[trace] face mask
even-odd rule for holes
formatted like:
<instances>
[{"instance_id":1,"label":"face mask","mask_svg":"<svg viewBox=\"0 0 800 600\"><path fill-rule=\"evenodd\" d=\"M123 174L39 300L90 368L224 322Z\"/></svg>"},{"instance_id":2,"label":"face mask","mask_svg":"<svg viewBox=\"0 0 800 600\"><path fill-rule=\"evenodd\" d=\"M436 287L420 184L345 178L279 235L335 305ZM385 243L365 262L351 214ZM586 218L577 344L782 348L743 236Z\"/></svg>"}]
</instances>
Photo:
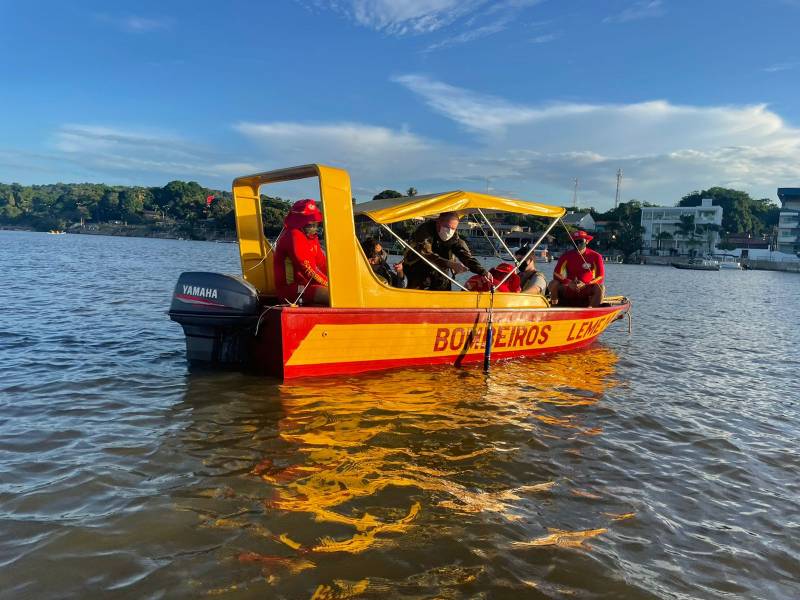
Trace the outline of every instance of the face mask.
<instances>
[{"instance_id":1,"label":"face mask","mask_svg":"<svg viewBox=\"0 0 800 600\"><path fill-rule=\"evenodd\" d=\"M455 233L456 230L448 227L440 226L439 225L438 230L439 237L444 241L447 241L451 239Z\"/></svg>"}]
</instances>

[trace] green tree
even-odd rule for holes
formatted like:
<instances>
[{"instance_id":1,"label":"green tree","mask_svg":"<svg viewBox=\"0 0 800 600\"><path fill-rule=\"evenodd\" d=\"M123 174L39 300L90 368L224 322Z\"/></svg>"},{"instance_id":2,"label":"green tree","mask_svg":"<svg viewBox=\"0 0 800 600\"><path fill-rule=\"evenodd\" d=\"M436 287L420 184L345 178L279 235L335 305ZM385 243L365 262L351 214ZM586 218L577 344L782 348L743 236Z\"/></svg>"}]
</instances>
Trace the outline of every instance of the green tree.
<instances>
[{"instance_id":1,"label":"green tree","mask_svg":"<svg viewBox=\"0 0 800 600\"><path fill-rule=\"evenodd\" d=\"M400 198L404 196L402 194L394 190L387 189L373 196L373 200L385 199L396 198Z\"/></svg>"},{"instance_id":2,"label":"green tree","mask_svg":"<svg viewBox=\"0 0 800 600\"><path fill-rule=\"evenodd\" d=\"M662 231L656 236L657 242L657 247L660 252L661 248L661 242L673 239L672 234L666 231Z\"/></svg>"},{"instance_id":3,"label":"green tree","mask_svg":"<svg viewBox=\"0 0 800 600\"><path fill-rule=\"evenodd\" d=\"M692 192L683 197L677 205L682 206L700 206L702 198L711 198L713 205L722 207L723 211L721 231L724 238L733 233L742 233L751 232L760 236L778 222L779 207L766 198L755 200L747 192L721 187L713 187L706 190Z\"/></svg>"}]
</instances>

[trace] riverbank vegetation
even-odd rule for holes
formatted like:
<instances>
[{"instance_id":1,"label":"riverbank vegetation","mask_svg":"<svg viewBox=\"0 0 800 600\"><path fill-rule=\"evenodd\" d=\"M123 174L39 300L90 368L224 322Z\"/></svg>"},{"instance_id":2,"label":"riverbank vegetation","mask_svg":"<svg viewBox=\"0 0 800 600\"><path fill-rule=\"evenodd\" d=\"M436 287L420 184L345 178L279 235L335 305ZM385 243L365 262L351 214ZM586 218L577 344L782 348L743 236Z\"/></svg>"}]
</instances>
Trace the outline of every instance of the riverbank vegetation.
<instances>
[{"instance_id":1,"label":"riverbank vegetation","mask_svg":"<svg viewBox=\"0 0 800 600\"><path fill-rule=\"evenodd\" d=\"M205 188L195 182L173 181L162 187L116 186L89 183L36 185L0 184L0 226L40 230L60 230L162 237L183 237L193 239L232 239L236 236L231 192ZM779 207L768 199L755 199L745 192L721 187L713 187L706 190L690 192L678 202L678 206L698 206L702 198L712 198L713 204L723 206L723 218L720 234L723 243L730 235L749 234L756 238L772 235L778 223ZM595 237L602 250L630 255L641 248L641 207L656 205L636 200L631 200L603 213L591 208L579 210L591 214L596 223L601 224ZM278 234L290 205L288 201L261 195L261 202L266 234L273 237ZM510 214L504 216L504 223L529 227L532 231L542 230L548 225L545 220L530 216ZM560 227L552 231L557 245L568 245L566 234ZM404 195L393 190L384 190L374 198L397 197ZM416 189L409 188L406 195L416 195Z\"/></svg>"},{"instance_id":2,"label":"riverbank vegetation","mask_svg":"<svg viewBox=\"0 0 800 600\"><path fill-rule=\"evenodd\" d=\"M99 184L57 184L24 186L17 184L0 184L0 225L44 231L59 230L109 233L117 235L129 234L162 237L183 237L195 239L232 238L236 235L231 192L204 188L195 182L173 181L162 187L114 186ZM268 235L278 235L290 204L282 199L262 195L261 200L265 228Z\"/></svg>"}]
</instances>

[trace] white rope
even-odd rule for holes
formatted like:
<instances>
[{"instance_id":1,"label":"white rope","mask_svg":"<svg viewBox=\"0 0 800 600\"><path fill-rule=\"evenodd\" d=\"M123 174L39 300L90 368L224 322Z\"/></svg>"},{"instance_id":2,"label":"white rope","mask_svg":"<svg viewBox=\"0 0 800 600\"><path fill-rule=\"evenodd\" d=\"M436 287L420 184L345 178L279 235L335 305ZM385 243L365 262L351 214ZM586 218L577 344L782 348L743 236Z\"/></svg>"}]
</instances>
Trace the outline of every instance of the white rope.
<instances>
[{"instance_id":1,"label":"white rope","mask_svg":"<svg viewBox=\"0 0 800 600\"><path fill-rule=\"evenodd\" d=\"M310 285L313 280L314 282L313 278L309 278L308 282L305 285L300 291L297 297L294 302L289 303L295 306L298 305L299 302L308 286ZM287 302L288 302L288 299L284 298Z\"/></svg>"},{"instance_id":2,"label":"white rope","mask_svg":"<svg viewBox=\"0 0 800 600\"><path fill-rule=\"evenodd\" d=\"M445 273L438 267L426 258L414 248L408 244L384 223L378 223L400 242L402 246L412 251L431 267L447 279L465 291L468 291L467 288Z\"/></svg>"},{"instance_id":3,"label":"white rope","mask_svg":"<svg viewBox=\"0 0 800 600\"><path fill-rule=\"evenodd\" d=\"M255 264L244 271L244 273L247 273L264 263L267 258L271 252L273 252L278 242L283 234L286 230L284 226L276 238L274 242L270 244L268 238L267 240L269 247L262 258Z\"/></svg>"},{"instance_id":4,"label":"white rope","mask_svg":"<svg viewBox=\"0 0 800 600\"><path fill-rule=\"evenodd\" d=\"M276 308L277 305L273 305L268 307L260 314L255 330L254 335L256 338L263 318L266 314L266 313L275 308Z\"/></svg>"}]
</instances>

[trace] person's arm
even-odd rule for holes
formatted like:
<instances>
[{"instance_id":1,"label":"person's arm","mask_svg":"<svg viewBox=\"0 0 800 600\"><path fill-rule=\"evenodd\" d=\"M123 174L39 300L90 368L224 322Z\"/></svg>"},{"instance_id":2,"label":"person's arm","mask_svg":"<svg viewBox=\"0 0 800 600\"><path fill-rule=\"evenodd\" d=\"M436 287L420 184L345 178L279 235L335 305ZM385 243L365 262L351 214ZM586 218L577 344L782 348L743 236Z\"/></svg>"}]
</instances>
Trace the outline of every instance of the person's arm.
<instances>
[{"instance_id":1,"label":"person's arm","mask_svg":"<svg viewBox=\"0 0 800 600\"><path fill-rule=\"evenodd\" d=\"M538 272L527 280L524 288L522 291L526 293L537 294L543 294L545 289L547 286L546 281L544 277L541 273Z\"/></svg>"},{"instance_id":2,"label":"person's arm","mask_svg":"<svg viewBox=\"0 0 800 600\"><path fill-rule=\"evenodd\" d=\"M594 267L594 278L588 283L602 285L604 281L604 261L602 257L599 253L596 253L594 257L593 263Z\"/></svg>"},{"instance_id":3,"label":"person's arm","mask_svg":"<svg viewBox=\"0 0 800 600\"><path fill-rule=\"evenodd\" d=\"M567 275L567 252L562 253L557 262L553 272L553 278L564 284L569 284L570 280Z\"/></svg>"},{"instance_id":4,"label":"person's arm","mask_svg":"<svg viewBox=\"0 0 800 600\"><path fill-rule=\"evenodd\" d=\"M411 246L421 255L430 262L446 273L451 268L450 261L433 252L433 240L421 226L413 235ZM404 263L407 259L410 265L417 261L421 260L417 254L407 250L405 256Z\"/></svg>"},{"instance_id":5,"label":"person's arm","mask_svg":"<svg viewBox=\"0 0 800 600\"><path fill-rule=\"evenodd\" d=\"M485 275L487 271L472 254L468 246L464 240L459 239L452 249L453 253L463 264L470 271L481 276Z\"/></svg>"},{"instance_id":6,"label":"person's arm","mask_svg":"<svg viewBox=\"0 0 800 600\"><path fill-rule=\"evenodd\" d=\"M326 275L327 275L327 258L318 241L317 242L317 247L316 262L318 270Z\"/></svg>"},{"instance_id":7,"label":"person's arm","mask_svg":"<svg viewBox=\"0 0 800 600\"><path fill-rule=\"evenodd\" d=\"M322 254L320 249L316 256L312 249L312 245L309 240L302 231L294 229L291 232L291 252L296 265L308 278L321 285L328 286L328 281L327 274L321 271L318 266L319 254Z\"/></svg>"}]
</instances>

